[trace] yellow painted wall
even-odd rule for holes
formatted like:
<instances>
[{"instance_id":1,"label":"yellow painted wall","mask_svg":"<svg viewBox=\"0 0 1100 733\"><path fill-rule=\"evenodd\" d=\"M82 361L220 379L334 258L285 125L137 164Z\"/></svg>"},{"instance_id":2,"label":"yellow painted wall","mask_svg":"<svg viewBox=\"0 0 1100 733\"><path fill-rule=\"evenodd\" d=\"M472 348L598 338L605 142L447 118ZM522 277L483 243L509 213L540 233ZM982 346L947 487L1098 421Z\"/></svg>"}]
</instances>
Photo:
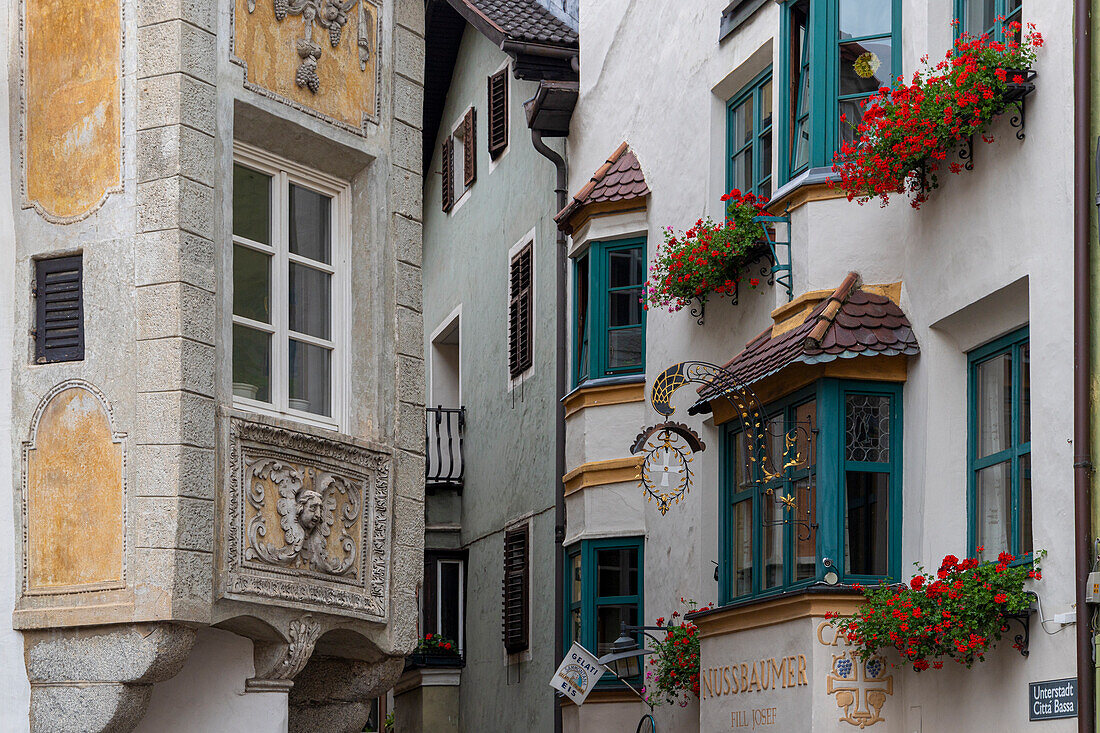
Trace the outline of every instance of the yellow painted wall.
<instances>
[{"instance_id":1,"label":"yellow painted wall","mask_svg":"<svg viewBox=\"0 0 1100 733\"><path fill-rule=\"evenodd\" d=\"M59 0L25 0L25 184L27 201L38 204L47 214L57 218L72 218L90 211L112 190L121 186L121 37L119 0L86 0L76 3Z\"/></svg>"}]
</instances>

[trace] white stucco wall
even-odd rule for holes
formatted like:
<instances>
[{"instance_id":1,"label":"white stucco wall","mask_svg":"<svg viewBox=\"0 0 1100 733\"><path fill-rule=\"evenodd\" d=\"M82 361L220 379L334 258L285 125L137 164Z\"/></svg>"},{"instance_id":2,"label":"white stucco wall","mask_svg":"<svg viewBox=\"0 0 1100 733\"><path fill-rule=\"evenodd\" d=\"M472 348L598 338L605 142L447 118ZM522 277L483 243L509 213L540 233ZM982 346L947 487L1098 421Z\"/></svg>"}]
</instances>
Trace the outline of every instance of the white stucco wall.
<instances>
[{"instance_id":1,"label":"white stucco wall","mask_svg":"<svg viewBox=\"0 0 1100 733\"><path fill-rule=\"evenodd\" d=\"M994 124L995 144L976 143L975 170L947 178L920 212L912 210L901 197L885 209L837 200L811 202L792 214L794 294L837 286L851 269L860 272L866 284L903 281L901 304L912 323L923 353L911 362L904 397L902 572L907 576L915 560L935 569L944 554L966 555L966 352L1022 325L1030 325L1031 346L1034 545L1049 551L1039 592L1046 617L1072 610L1072 233L1071 224L1072 2L1024 2L1024 20L1036 23L1047 41L1037 61L1038 89L1028 100L1026 141L1017 140L1005 117ZM721 45L717 41L719 18L727 0L672 4L661 0L610 0L581 7L581 90L569 137L571 194L577 192L614 148L625 139L637 156L652 193L648 202L649 249L651 258L666 225L683 230L703 214L720 217L725 179L725 102L769 62L779 74L779 9L769 2ZM1006 640L988 662L973 670L944 670L919 675L900 669L890 731L903 729L905 712L916 706L923 730L1018 730L1027 724L1027 682L1075 675L1073 626L1048 636L1032 618L1030 658L1022 659ZM691 395L679 395L675 417L698 430L709 448L697 461L697 480L687 499L664 516L645 506L645 617L650 621L673 610L680 595L704 602L718 600L713 563L718 558L718 431L707 421L685 415ZM647 323L647 375L649 382L668 365L688 358L723 363L771 323L769 312L788 298L782 288L743 289L738 307L718 298L708 304L704 326L683 312L649 311ZM903 7L903 72L910 75L922 54L939 59L950 45L952 0L905 0ZM584 418L600 430L570 428L568 456L624 457L639 425L633 412L616 427L600 416ZM581 518L585 537L619 533L623 519L611 507L630 504L638 490L632 483L598 489L623 495L590 502L571 496L568 537L579 535L573 518ZM658 713L662 727L683 724L666 711ZM1051 730L1069 729L1067 723L1046 723ZM646 424L659 420L647 409Z\"/></svg>"},{"instance_id":2,"label":"white stucco wall","mask_svg":"<svg viewBox=\"0 0 1100 733\"><path fill-rule=\"evenodd\" d=\"M245 730L251 733L285 733L288 725L287 693L281 692L245 692L245 680L254 676L252 640L215 628L205 628L198 631L194 647L181 671L173 678L154 686L148 711L134 733L238 733Z\"/></svg>"},{"instance_id":3,"label":"white stucco wall","mask_svg":"<svg viewBox=\"0 0 1100 733\"><path fill-rule=\"evenodd\" d=\"M24 668L22 635L12 629L12 619L18 587L18 558L16 552L5 552L0 567L0 730L16 732L29 730L29 685ZM2 196L0 200L0 445L13 446L11 408L12 352L14 316L15 236L11 196ZM17 546L15 523L12 450L0 450L0 547L13 548ZM12 192L11 171L11 150L8 136L0 134L0 190ZM9 65L3 64L0 71L0 120L10 120ZM0 58L8 58L11 34L3 34L0 38ZM0 17L11 18L12 4L7 0L0 0Z\"/></svg>"}]
</instances>

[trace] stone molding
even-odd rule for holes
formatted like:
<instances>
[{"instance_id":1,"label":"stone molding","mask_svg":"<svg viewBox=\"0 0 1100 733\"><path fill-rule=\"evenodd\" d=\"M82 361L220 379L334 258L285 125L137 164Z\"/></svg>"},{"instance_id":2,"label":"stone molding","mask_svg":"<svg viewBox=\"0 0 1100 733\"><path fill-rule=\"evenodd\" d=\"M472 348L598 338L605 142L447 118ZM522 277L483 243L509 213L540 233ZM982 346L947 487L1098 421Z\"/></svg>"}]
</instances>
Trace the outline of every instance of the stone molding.
<instances>
[{"instance_id":1,"label":"stone molding","mask_svg":"<svg viewBox=\"0 0 1100 733\"><path fill-rule=\"evenodd\" d=\"M274 420L231 414L228 419L225 476L223 571L219 575L219 597L381 621L387 618L390 551L390 480L392 459L389 451L340 438L323 436L276 424ZM333 546L328 533L339 522L336 543L346 554L335 558L330 554ZM279 517L279 526L268 527L265 517Z\"/></svg>"}]
</instances>

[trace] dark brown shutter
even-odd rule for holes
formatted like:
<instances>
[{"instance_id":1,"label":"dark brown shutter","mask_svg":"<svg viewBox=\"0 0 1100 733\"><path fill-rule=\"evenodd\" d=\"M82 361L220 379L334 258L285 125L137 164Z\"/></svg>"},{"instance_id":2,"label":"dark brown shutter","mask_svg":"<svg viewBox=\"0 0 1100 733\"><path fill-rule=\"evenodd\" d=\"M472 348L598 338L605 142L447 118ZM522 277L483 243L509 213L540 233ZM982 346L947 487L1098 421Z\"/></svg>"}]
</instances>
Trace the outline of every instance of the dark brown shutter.
<instances>
[{"instance_id":1,"label":"dark brown shutter","mask_svg":"<svg viewBox=\"0 0 1100 733\"><path fill-rule=\"evenodd\" d=\"M529 566L528 557L529 543L527 526L505 532L503 598L503 637L505 649L509 653L521 652L528 648L529 614Z\"/></svg>"},{"instance_id":2,"label":"dark brown shutter","mask_svg":"<svg viewBox=\"0 0 1100 733\"><path fill-rule=\"evenodd\" d=\"M35 264L35 280L34 295L36 299L35 357L36 363L45 363L84 360L84 335L82 285L82 255L37 260Z\"/></svg>"},{"instance_id":3,"label":"dark brown shutter","mask_svg":"<svg viewBox=\"0 0 1100 733\"><path fill-rule=\"evenodd\" d=\"M476 179L476 124L475 109L471 108L467 113L463 121L464 185L468 187L473 184Z\"/></svg>"},{"instance_id":4,"label":"dark brown shutter","mask_svg":"<svg viewBox=\"0 0 1100 733\"><path fill-rule=\"evenodd\" d=\"M507 74L507 67L488 77L488 151L492 159L496 159L506 148L508 141L508 85Z\"/></svg>"},{"instance_id":5,"label":"dark brown shutter","mask_svg":"<svg viewBox=\"0 0 1100 733\"><path fill-rule=\"evenodd\" d=\"M509 325L509 371L512 378L517 377L532 366L532 265L532 246L528 243L511 261Z\"/></svg>"},{"instance_id":6,"label":"dark brown shutter","mask_svg":"<svg viewBox=\"0 0 1100 733\"><path fill-rule=\"evenodd\" d=\"M453 206L454 202L454 168L453 141L452 137L448 135L444 141L442 147L442 211L449 212Z\"/></svg>"}]
</instances>

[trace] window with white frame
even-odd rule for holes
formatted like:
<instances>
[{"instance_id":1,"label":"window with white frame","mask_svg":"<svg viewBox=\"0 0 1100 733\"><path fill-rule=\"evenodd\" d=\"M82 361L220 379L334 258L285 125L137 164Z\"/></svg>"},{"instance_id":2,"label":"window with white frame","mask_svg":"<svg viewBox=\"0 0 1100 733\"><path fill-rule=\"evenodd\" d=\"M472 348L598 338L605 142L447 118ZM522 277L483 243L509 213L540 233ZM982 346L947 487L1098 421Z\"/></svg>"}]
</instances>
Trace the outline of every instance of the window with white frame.
<instances>
[{"instance_id":1,"label":"window with white frame","mask_svg":"<svg viewBox=\"0 0 1100 733\"><path fill-rule=\"evenodd\" d=\"M275 414L338 429L342 420L343 364L348 341L345 331L347 304L346 264L349 235L344 206L347 183L241 144L236 145L233 178L233 393L236 406L264 413Z\"/></svg>"}]
</instances>

